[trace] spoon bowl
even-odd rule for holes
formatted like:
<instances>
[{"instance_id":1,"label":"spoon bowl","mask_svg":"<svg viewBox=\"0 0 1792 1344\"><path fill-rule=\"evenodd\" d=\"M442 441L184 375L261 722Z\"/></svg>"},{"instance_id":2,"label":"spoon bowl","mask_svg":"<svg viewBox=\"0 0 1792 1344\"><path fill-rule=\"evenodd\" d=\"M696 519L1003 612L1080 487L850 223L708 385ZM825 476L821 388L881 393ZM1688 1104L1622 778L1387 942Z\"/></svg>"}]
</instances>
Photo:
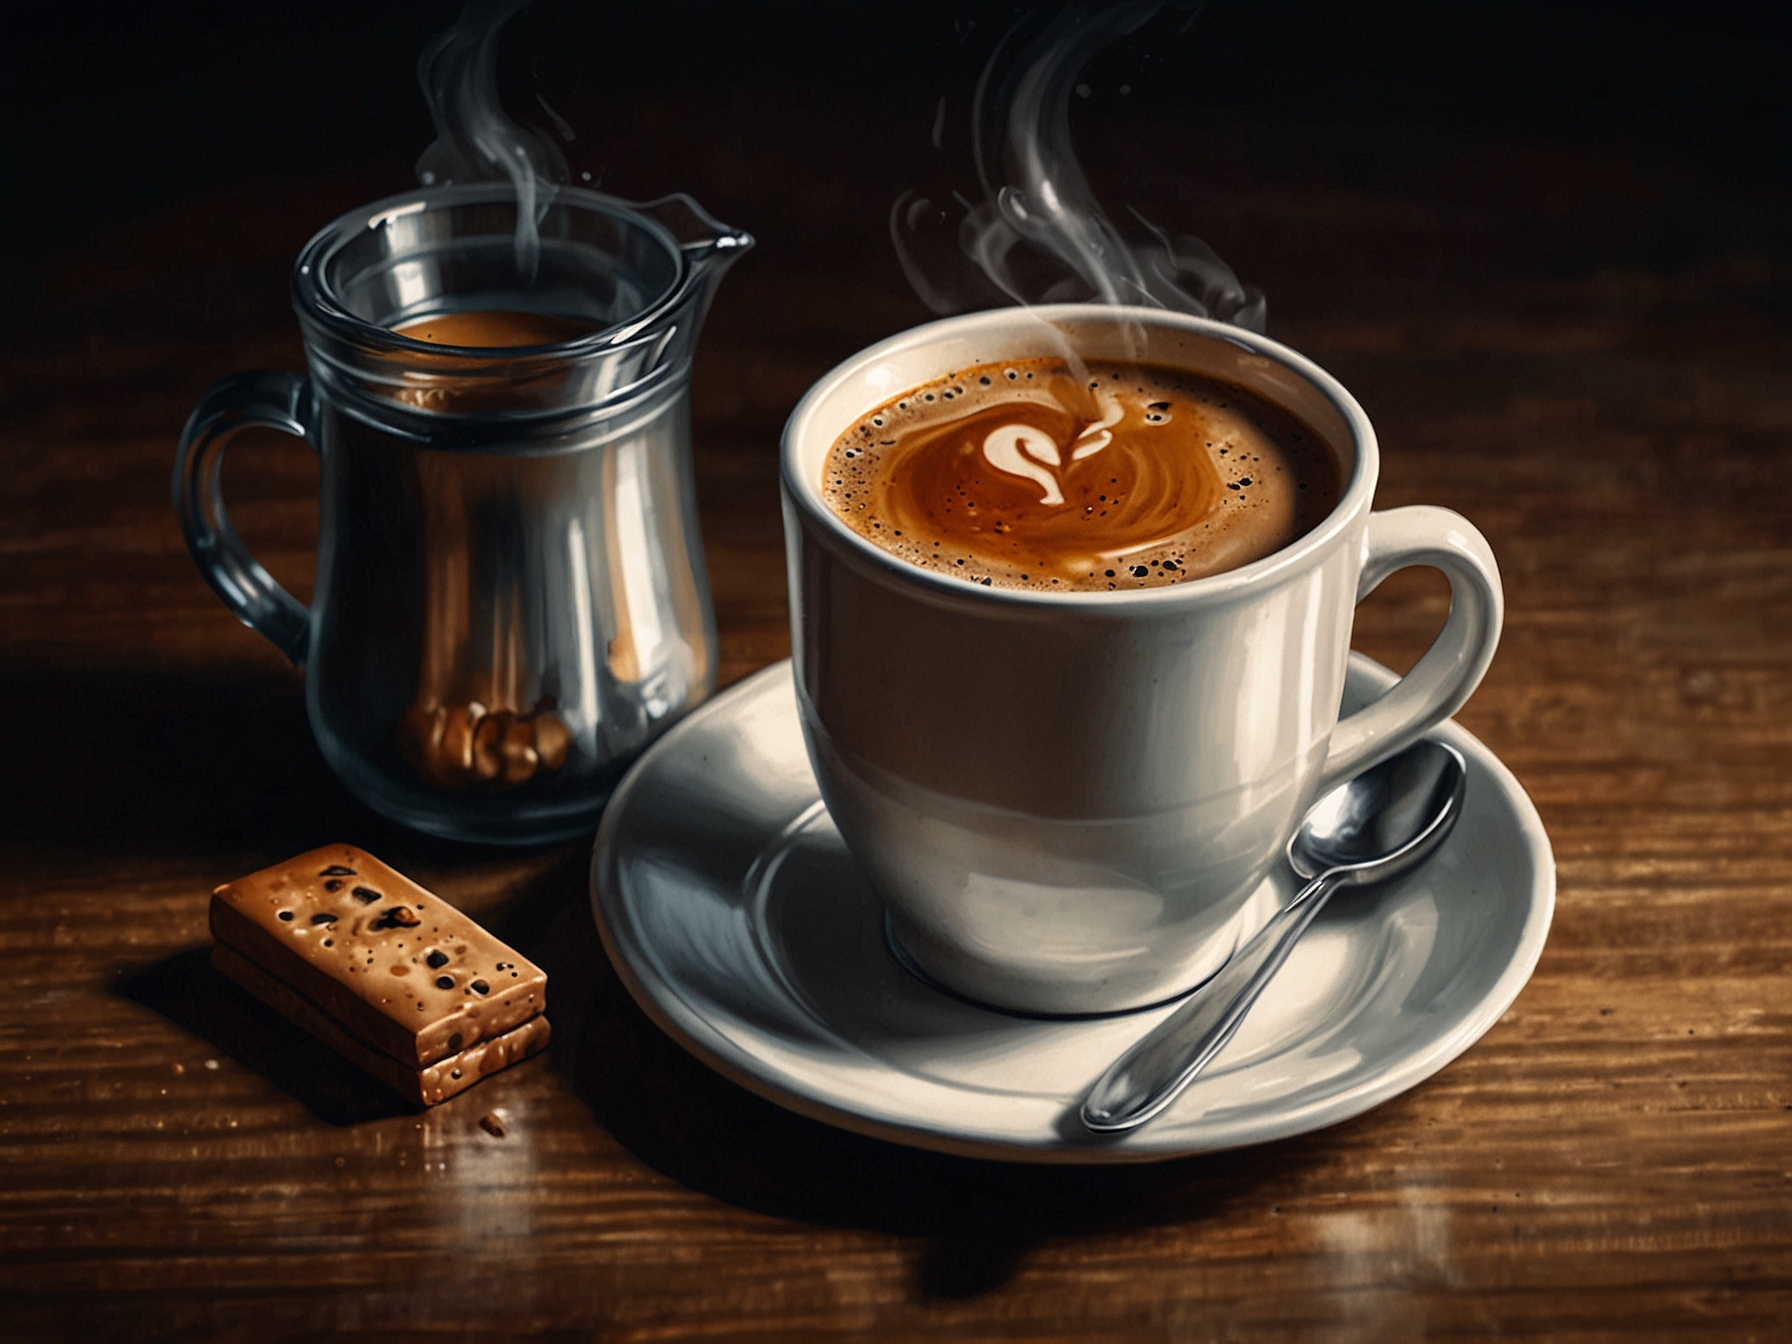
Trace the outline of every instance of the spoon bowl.
<instances>
[{"instance_id":1,"label":"spoon bowl","mask_svg":"<svg viewBox=\"0 0 1792 1344\"><path fill-rule=\"evenodd\" d=\"M1117 1060L1088 1091L1079 1110L1083 1125L1093 1133L1120 1133L1139 1127L1163 1111L1226 1045L1331 893L1341 886L1365 886L1387 881L1417 867L1443 843L1460 815L1466 788L1467 765L1457 750L1434 740L1423 740L1333 789L1312 807L1286 848L1290 866L1308 883L1217 974Z\"/></svg>"},{"instance_id":2,"label":"spoon bowl","mask_svg":"<svg viewBox=\"0 0 1792 1344\"><path fill-rule=\"evenodd\" d=\"M1333 789L1312 807L1287 845L1287 859L1296 874L1307 881L1331 871L1342 884L1366 885L1383 881L1423 861L1447 836L1459 814L1466 783L1466 767L1459 753L1443 743L1426 739Z\"/></svg>"}]
</instances>

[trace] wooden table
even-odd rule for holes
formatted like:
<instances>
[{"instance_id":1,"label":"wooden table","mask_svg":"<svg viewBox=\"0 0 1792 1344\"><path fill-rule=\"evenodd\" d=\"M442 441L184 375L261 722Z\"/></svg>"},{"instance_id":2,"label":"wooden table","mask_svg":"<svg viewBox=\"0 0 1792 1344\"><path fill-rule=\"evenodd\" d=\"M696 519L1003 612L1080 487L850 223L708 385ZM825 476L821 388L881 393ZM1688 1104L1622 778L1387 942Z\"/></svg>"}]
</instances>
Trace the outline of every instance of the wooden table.
<instances>
[{"instance_id":1,"label":"wooden table","mask_svg":"<svg viewBox=\"0 0 1792 1344\"><path fill-rule=\"evenodd\" d=\"M1271 298L1272 332L1340 375L1369 409L1385 446L1380 503L1439 502L1473 517L1499 553L1510 603L1500 657L1461 720L1511 766L1539 806L1560 864L1557 919L1533 982L1485 1039L1427 1083L1345 1125L1275 1145L1122 1170L1039 1169L949 1158L856 1137L789 1114L714 1076L648 1023L605 962L586 905L587 843L522 855L456 849L404 834L355 806L323 766L304 725L300 674L217 605L188 561L166 499L175 434L202 389L235 368L299 366L284 269L306 235L344 208L406 184L402 171L246 178L178 198L61 243L0 362L0 704L5 706L0 914L0 1335L482 1338L1014 1339L1785 1338L1792 1304L1792 424L1789 199L1648 147L1309 123L1139 126L1113 117L1090 128L1105 177L1156 216L1203 233ZM723 286L695 370L698 481L728 684L788 651L774 452L787 408L836 359L924 317L886 248L883 215L897 187L929 170L923 124L699 101L643 116L622 136L605 185L637 197L683 186L762 242ZM206 898L212 885L318 843L359 842L487 921L550 971L552 1053L419 1115L331 1066L223 987L206 966ZM316 468L305 448L274 438L233 451L226 486L243 533L289 588L308 593ZM1442 619L1442 583L1422 574L1393 581L1358 616L1357 647L1404 667Z\"/></svg>"}]
</instances>

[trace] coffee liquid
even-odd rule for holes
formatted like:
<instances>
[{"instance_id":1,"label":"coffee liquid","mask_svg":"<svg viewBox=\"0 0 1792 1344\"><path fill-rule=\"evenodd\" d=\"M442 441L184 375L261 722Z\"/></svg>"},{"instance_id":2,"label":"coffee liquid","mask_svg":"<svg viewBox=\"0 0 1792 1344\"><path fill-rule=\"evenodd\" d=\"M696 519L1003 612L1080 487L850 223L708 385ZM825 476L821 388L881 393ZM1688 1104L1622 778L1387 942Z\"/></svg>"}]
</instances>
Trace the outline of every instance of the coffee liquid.
<instances>
[{"instance_id":1,"label":"coffee liquid","mask_svg":"<svg viewBox=\"0 0 1792 1344\"><path fill-rule=\"evenodd\" d=\"M518 310L478 310L446 313L412 321L393 328L398 334L427 343L479 348L508 348L562 343L589 334L597 329L592 322Z\"/></svg>"},{"instance_id":2,"label":"coffee liquid","mask_svg":"<svg viewBox=\"0 0 1792 1344\"><path fill-rule=\"evenodd\" d=\"M870 412L838 439L825 461L822 493L829 507L860 535L908 562L988 586L1054 591L1129 589L1168 585L1230 570L1270 555L1311 530L1333 510L1341 495L1341 469L1325 441L1294 415L1240 386L1161 366L1092 361L1084 382L1059 358L1040 358L973 367L916 388Z\"/></svg>"}]
</instances>

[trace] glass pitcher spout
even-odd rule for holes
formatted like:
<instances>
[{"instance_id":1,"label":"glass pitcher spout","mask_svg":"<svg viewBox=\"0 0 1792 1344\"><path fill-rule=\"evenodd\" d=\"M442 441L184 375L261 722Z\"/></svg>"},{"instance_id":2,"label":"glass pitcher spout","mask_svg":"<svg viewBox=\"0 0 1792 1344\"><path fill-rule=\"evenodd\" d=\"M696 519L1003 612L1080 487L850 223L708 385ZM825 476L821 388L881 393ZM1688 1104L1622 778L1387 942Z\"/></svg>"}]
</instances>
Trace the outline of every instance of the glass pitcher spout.
<instances>
[{"instance_id":1,"label":"glass pitcher spout","mask_svg":"<svg viewBox=\"0 0 1792 1344\"><path fill-rule=\"evenodd\" d=\"M755 241L751 234L720 223L686 193L674 193L654 200L635 204L634 209L665 227L678 244L688 270L687 285L703 293L705 303L727 269L753 246Z\"/></svg>"},{"instance_id":2,"label":"glass pitcher spout","mask_svg":"<svg viewBox=\"0 0 1792 1344\"><path fill-rule=\"evenodd\" d=\"M599 340L618 355L613 371L599 381L607 400L625 392L643 391L662 378L677 383L688 370L702 325L723 275L753 247L753 234L724 224L682 191L651 201L626 201L604 196L615 207L627 211L647 229L654 225L666 232L662 242L677 259L677 278L639 313L603 333Z\"/></svg>"}]
</instances>

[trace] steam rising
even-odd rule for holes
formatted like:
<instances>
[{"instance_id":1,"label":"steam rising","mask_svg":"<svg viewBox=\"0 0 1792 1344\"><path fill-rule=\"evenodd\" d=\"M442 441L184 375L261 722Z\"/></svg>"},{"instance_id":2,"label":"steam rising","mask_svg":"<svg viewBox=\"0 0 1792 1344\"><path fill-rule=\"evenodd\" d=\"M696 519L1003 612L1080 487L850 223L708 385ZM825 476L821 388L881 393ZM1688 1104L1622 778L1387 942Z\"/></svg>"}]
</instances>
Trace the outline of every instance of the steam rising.
<instances>
[{"instance_id":1,"label":"steam rising","mask_svg":"<svg viewBox=\"0 0 1792 1344\"><path fill-rule=\"evenodd\" d=\"M514 187L517 204L515 250L517 270L526 283L534 281L539 261L539 225L553 199L558 184L568 179L567 164L558 147L544 136L511 120L503 110L496 83L496 40L501 29L529 0L467 0L457 22L431 39L419 58L418 75L438 135L416 164L423 185L508 179ZM570 130L548 109L570 140Z\"/></svg>"},{"instance_id":2,"label":"steam rising","mask_svg":"<svg viewBox=\"0 0 1792 1344\"><path fill-rule=\"evenodd\" d=\"M1132 211L1128 229L1118 228L1101 207L1079 166L1070 139L1069 105L1081 71L1096 52L1143 26L1164 7L1158 0L1133 0L1132 4L1070 4L1031 42L1014 55L1018 25L998 45L979 80L972 107L973 145L982 201L955 197L961 212L950 247L941 244L954 213L911 191L897 200L890 218L891 236L905 274L925 304L941 315L975 306L975 275L982 275L1015 304L1079 301L1158 307L1217 319L1256 331L1266 327L1266 302L1260 290L1242 285L1232 270L1200 238L1167 232Z\"/></svg>"}]
</instances>

